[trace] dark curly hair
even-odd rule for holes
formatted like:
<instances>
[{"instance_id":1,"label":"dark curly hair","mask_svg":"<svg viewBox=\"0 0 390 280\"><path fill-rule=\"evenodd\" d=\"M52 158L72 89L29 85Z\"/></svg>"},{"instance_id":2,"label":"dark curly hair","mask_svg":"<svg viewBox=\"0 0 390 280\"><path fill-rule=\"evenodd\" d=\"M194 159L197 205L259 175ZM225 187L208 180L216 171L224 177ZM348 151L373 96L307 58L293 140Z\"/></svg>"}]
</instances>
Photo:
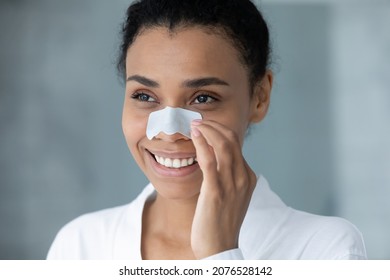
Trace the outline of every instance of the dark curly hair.
<instances>
[{"instance_id":1,"label":"dark curly hair","mask_svg":"<svg viewBox=\"0 0 390 280\"><path fill-rule=\"evenodd\" d=\"M156 27L165 27L172 31L179 27L201 26L222 34L231 41L238 51L243 64L247 67L249 74L249 81L252 86L260 79L264 76L270 59L269 33L267 25L260 12L252 2L248 0L140 0L132 3L127 10L126 17L122 27L122 38L117 66L120 75L125 77L126 65L126 56L128 48L132 45L136 38L144 29Z\"/></svg>"}]
</instances>

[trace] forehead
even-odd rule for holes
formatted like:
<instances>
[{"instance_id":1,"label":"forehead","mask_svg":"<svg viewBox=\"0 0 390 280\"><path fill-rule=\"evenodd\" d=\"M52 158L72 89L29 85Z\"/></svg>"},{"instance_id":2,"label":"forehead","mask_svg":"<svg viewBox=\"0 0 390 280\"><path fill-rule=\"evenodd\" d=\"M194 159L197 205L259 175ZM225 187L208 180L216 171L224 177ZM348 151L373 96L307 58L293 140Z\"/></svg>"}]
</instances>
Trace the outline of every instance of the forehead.
<instances>
[{"instance_id":1,"label":"forehead","mask_svg":"<svg viewBox=\"0 0 390 280\"><path fill-rule=\"evenodd\" d=\"M127 51L126 64L126 73L150 70L156 70L168 71L171 69L179 69L184 72L229 72L246 71L240 59L240 54L229 39L224 35L222 31L218 31L211 28L195 27L181 27L174 30L170 30L164 27L155 27L145 29L138 35L133 43Z\"/></svg>"}]
</instances>

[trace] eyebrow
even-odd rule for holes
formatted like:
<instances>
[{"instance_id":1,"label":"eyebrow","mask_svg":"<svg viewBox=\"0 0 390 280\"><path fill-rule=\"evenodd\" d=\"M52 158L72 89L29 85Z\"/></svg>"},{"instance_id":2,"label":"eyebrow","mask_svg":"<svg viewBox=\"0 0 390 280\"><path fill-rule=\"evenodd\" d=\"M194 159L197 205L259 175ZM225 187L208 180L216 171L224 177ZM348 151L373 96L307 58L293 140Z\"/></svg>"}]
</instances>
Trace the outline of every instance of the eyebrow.
<instances>
[{"instance_id":1,"label":"eyebrow","mask_svg":"<svg viewBox=\"0 0 390 280\"><path fill-rule=\"evenodd\" d=\"M158 88L160 86L158 82L152 80L143 76L137 75L131 75L133 76L129 76L126 80L127 82L130 81L135 81L145 86L149 87Z\"/></svg>"},{"instance_id":2,"label":"eyebrow","mask_svg":"<svg viewBox=\"0 0 390 280\"><path fill-rule=\"evenodd\" d=\"M216 77L203 77L205 78L201 78L185 80L182 84L183 87L192 88L196 88L213 85L218 85L229 86L229 84L225 81ZM143 85L150 87L156 88L160 87L160 84L156 81L150 79L146 77L139 75L132 75L127 78L126 81L135 81Z\"/></svg>"},{"instance_id":3,"label":"eyebrow","mask_svg":"<svg viewBox=\"0 0 390 280\"><path fill-rule=\"evenodd\" d=\"M218 85L229 86L229 84L227 82L215 77L204 77L206 78L202 78L187 80L186 80L181 84L185 87L192 88L197 88L212 85Z\"/></svg>"}]
</instances>

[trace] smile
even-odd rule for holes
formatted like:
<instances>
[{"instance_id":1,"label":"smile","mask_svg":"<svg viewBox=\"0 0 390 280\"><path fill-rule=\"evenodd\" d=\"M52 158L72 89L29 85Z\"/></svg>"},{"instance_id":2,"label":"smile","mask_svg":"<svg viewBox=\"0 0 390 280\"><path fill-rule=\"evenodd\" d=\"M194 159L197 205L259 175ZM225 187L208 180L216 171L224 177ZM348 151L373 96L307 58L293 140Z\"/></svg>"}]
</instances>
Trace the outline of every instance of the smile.
<instances>
[{"instance_id":1,"label":"smile","mask_svg":"<svg viewBox=\"0 0 390 280\"><path fill-rule=\"evenodd\" d=\"M183 158L165 158L161 156L153 155L156 161L160 164L166 167L171 168L180 168L192 165L196 162L196 158L195 157Z\"/></svg>"},{"instance_id":2,"label":"smile","mask_svg":"<svg viewBox=\"0 0 390 280\"><path fill-rule=\"evenodd\" d=\"M168 177L181 177L186 176L198 170L199 166L196 157L195 153L188 153L178 152L174 153L170 152L155 151L145 150L148 152L151 166L154 171L161 176Z\"/></svg>"}]
</instances>

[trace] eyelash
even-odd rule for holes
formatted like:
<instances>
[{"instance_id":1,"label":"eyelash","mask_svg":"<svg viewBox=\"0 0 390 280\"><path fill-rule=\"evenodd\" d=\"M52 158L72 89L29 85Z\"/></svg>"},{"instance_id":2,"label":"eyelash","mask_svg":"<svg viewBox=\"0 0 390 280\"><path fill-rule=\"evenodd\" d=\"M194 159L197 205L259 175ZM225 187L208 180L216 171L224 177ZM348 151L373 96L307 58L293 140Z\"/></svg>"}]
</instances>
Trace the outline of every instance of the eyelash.
<instances>
[{"instance_id":1,"label":"eyelash","mask_svg":"<svg viewBox=\"0 0 390 280\"><path fill-rule=\"evenodd\" d=\"M142 92L138 92L134 93L131 97L131 98L141 102L157 102L155 98L154 98L150 95L146 93ZM149 101L143 100L141 98L141 96L146 96L147 99L151 98L155 100L153 101L151 101L147 100Z\"/></svg>"},{"instance_id":2,"label":"eyelash","mask_svg":"<svg viewBox=\"0 0 390 280\"><path fill-rule=\"evenodd\" d=\"M209 104L219 100L216 98L206 93L204 93L196 96L192 102L194 104ZM131 98L141 102L157 102L155 98L154 98L148 94L143 92L135 92L131 97ZM195 103L195 101L200 97L205 97L208 99L212 99L212 101L206 102L199 102ZM146 100L143 100L142 101L141 96L148 98L147 99L151 98L155 100L152 101Z\"/></svg>"},{"instance_id":3,"label":"eyelash","mask_svg":"<svg viewBox=\"0 0 390 280\"><path fill-rule=\"evenodd\" d=\"M209 102L205 102L193 103L196 104L209 104L214 102L218 100L214 97L208 94L204 93L205 94L200 94L197 96L195 98L193 102L197 100L197 98L202 97L206 97L207 99L209 98L213 100Z\"/></svg>"}]
</instances>

